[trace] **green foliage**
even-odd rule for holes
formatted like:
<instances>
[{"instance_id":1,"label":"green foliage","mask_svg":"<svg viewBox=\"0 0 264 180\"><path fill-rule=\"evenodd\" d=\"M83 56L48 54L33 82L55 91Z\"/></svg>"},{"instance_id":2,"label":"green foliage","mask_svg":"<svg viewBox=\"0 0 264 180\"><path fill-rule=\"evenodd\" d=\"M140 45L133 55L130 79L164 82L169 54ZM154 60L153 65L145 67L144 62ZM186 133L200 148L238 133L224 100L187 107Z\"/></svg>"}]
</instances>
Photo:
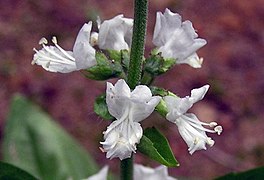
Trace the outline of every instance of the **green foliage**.
<instances>
[{"instance_id":1,"label":"green foliage","mask_svg":"<svg viewBox=\"0 0 264 180\"><path fill-rule=\"evenodd\" d=\"M254 169L239 173L231 173L221 177L215 179L218 180L254 180L263 179L264 175L264 167L261 167Z\"/></svg>"},{"instance_id":2,"label":"green foliage","mask_svg":"<svg viewBox=\"0 0 264 180\"><path fill-rule=\"evenodd\" d=\"M91 67L86 70L85 75L87 77L91 79L98 80L106 80L112 78L119 77L123 71L120 61L113 59L109 60L103 53L97 51L96 56L97 65Z\"/></svg>"},{"instance_id":3,"label":"green foliage","mask_svg":"<svg viewBox=\"0 0 264 180\"><path fill-rule=\"evenodd\" d=\"M74 180L85 178L97 172L98 171L98 167L87 152L57 124L46 114L35 105L20 95L16 95L12 100L11 109L8 117L4 136L3 151L3 155L4 161L15 165L29 172L40 179L47 180L63 180L71 178Z\"/></svg>"},{"instance_id":4,"label":"green foliage","mask_svg":"<svg viewBox=\"0 0 264 180\"><path fill-rule=\"evenodd\" d=\"M0 180L36 180L38 179L34 177L25 171L10 164L6 163L0 162Z\"/></svg>"},{"instance_id":5,"label":"green foliage","mask_svg":"<svg viewBox=\"0 0 264 180\"><path fill-rule=\"evenodd\" d=\"M94 104L94 110L96 114L104 119L109 120L114 120L114 117L109 113L108 108L106 102L106 95L104 94L99 96L98 96L95 101Z\"/></svg>"},{"instance_id":6,"label":"green foliage","mask_svg":"<svg viewBox=\"0 0 264 180\"><path fill-rule=\"evenodd\" d=\"M169 144L167 140L157 129L153 127L154 128L148 128L144 130L144 134L140 142L137 147L138 151L142 153L152 159L160 163L169 167L174 167L179 166L179 164L175 158Z\"/></svg>"}]
</instances>

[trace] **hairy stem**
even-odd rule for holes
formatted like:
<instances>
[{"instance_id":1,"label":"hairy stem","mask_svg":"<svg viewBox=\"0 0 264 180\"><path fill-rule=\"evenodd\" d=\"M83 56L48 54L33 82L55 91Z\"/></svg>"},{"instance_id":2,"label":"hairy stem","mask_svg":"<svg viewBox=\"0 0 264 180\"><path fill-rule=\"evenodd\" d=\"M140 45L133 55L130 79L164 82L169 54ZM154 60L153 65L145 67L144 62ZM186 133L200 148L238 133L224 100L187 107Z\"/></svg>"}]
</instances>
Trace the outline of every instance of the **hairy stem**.
<instances>
[{"instance_id":1,"label":"hairy stem","mask_svg":"<svg viewBox=\"0 0 264 180\"><path fill-rule=\"evenodd\" d=\"M134 19L133 32L131 50L129 66L128 73L128 77L127 82L130 88L133 89L140 83L141 75L142 71L142 67L144 55L145 46L146 26L147 22L148 6L148 0L135 0L134 3ZM132 158L128 158L121 161L121 166L120 164L121 172L121 180L133 180L133 153L131 157Z\"/></svg>"},{"instance_id":2,"label":"hairy stem","mask_svg":"<svg viewBox=\"0 0 264 180\"><path fill-rule=\"evenodd\" d=\"M134 3L135 8L134 9L134 20L133 33L131 49L130 59L127 82L131 89L133 89L138 85L141 78L142 67L144 55L145 45L146 28L147 20L148 4L148 0L135 0Z\"/></svg>"}]
</instances>

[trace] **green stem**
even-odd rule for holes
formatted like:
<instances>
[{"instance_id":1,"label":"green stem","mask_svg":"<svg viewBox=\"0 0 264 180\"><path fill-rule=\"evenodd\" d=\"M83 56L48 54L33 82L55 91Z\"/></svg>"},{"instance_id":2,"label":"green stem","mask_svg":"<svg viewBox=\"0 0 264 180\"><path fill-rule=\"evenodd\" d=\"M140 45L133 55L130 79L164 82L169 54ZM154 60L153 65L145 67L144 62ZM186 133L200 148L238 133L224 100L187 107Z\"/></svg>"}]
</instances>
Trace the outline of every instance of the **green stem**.
<instances>
[{"instance_id":1,"label":"green stem","mask_svg":"<svg viewBox=\"0 0 264 180\"><path fill-rule=\"evenodd\" d=\"M132 158L129 158L122 160L120 165L121 173L121 178L119 179L124 180L132 180L133 178L133 153L131 157Z\"/></svg>"},{"instance_id":2,"label":"green stem","mask_svg":"<svg viewBox=\"0 0 264 180\"><path fill-rule=\"evenodd\" d=\"M134 3L134 20L133 33L131 49L130 59L127 82L131 89L133 89L138 85L141 78L142 67L144 55L145 44L146 28L147 20L148 4L148 0L135 0Z\"/></svg>"},{"instance_id":3,"label":"green stem","mask_svg":"<svg viewBox=\"0 0 264 180\"><path fill-rule=\"evenodd\" d=\"M128 71L128 77L127 82L130 88L133 89L140 83L141 75L142 71L142 67L144 55L145 46L146 26L147 22L148 4L148 0L135 0L134 3L134 19L133 32L131 50L129 66ZM120 165L121 171L121 180L133 180L133 153L131 157L132 158L129 158L122 160Z\"/></svg>"}]
</instances>

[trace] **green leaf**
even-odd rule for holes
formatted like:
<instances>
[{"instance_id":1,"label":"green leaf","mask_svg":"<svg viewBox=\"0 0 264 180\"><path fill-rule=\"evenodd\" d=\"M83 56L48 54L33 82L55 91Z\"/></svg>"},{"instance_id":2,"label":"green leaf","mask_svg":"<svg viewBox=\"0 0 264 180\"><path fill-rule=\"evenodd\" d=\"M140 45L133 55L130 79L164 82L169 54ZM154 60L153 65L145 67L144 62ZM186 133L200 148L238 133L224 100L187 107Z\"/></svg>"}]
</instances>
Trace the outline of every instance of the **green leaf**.
<instances>
[{"instance_id":1,"label":"green leaf","mask_svg":"<svg viewBox=\"0 0 264 180\"><path fill-rule=\"evenodd\" d=\"M25 171L19 168L7 163L1 162L0 163L0 180L36 180L38 179L34 177Z\"/></svg>"},{"instance_id":2,"label":"green leaf","mask_svg":"<svg viewBox=\"0 0 264 180\"><path fill-rule=\"evenodd\" d=\"M169 167L174 167L179 166L179 164L175 158L174 156L167 140L157 129L153 127L154 128L148 128L144 130L144 132L143 137L142 137L140 142L137 147L138 151L139 151L150 158L160 163Z\"/></svg>"},{"instance_id":3,"label":"green leaf","mask_svg":"<svg viewBox=\"0 0 264 180\"><path fill-rule=\"evenodd\" d=\"M97 172L99 169L89 154L71 137L57 124L46 114L35 105L20 95L16 95L12 100L11 109L6 124L3 147L3 155L4 161L15 165L33 174L34 176L44 180L63 180L71 178L74 180L85 178Z\"/></svg>"},{"instance_id":4,"label":"green leaf","mask_svg":"<svg viewBox=\"0 0 264 180\"><path fill-rule=\"evenodd\" d=\"M122 74L123 70L120 62L112 59L113 60L109 60L103 53L97 51L96 56L97 65L91 67L84 71L85 76L91 79L98 80L106 80L112 78L118 77Z\"/></svg>"},{"instance_id":5,"label":"green leaf","mask_svg":"<svg viewBox=\"0 0 264 180\"><path fill-rule=\"evenodd\" d=\"M109 120L114 120L115 118L109 113L108 108L106 102L106 95L104 94L99 96L98 96L95 101L94 104L94 110L96 114L104 119Z\"/></svg>"},{"instance_id":6,"label":"green leaf","mask_svg":"<svg viewBox=\"0 0 264 180\"><path fill-rule=\"evenodd\" d=\"M215 179L218 180L254 180L263 179L264 175L264 167L257 167L259 168L252 169L244 172L236 173L231 173L221 177Z\"/></svg>"}]
</instances>

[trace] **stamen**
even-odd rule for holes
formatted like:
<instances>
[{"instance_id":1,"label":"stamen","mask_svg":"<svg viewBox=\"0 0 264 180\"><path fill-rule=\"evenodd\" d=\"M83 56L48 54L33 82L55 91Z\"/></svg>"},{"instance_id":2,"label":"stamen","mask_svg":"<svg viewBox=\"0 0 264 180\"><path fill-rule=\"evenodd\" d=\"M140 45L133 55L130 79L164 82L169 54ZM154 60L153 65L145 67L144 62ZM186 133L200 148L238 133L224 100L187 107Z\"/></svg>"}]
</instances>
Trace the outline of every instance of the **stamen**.
<instances>
[{"instance_id":1,"label":"stamen","mask_svg":"<svg viewBox=\"0 0 264 180\"><path fill-rule=\"evenodd\" d=\"M33 59L31 62L31 65L34 65L36 63L37 59Z\"/></svg>"},{"instance_id":2,"label":"stamen","mask_svg":"<svg viewBox=\"0 0 264 180\"><path fill-rule=\"evenodd\" d=\"M194 142L195 145L198 144L199 140L199 138L197 137L195 137Z\"/></svg>"},{"instance_id":3,"label":"stamen","mask_svg":"<svg viewBox=\"0 0 264 180\"><path fill-rule=\"evenodd\" d=\"M215 133L216 131L219 136L223 130L222 126L216 126L214 129Z\"/></svg>"},{"instance_id":4,"label":"stamen","mask_svg":"<svg viewBox=\"0 0 264 180\"><path fill-rule=\"evenodd\" d=\"M52 38L52 42L55 44L57 44L57 39L54 35Z\"/></svg>"},{"instance_id":5,"label":"stamen","mask_svg":"<svg viewBox=\"0 0 264 180\"><path fill-rule=\"evenodd\" d=\"M91 35L90 42L91 46L97 45L98 41L98 33L94 32L92 32Z\"/></svg>"},{"instance_id":6,"label":"stamen","mask_svg":"<svg viewBox=\"0 0 264 180\"><path fill-rule=\"evenodd\" d=\"M99 147L100 151L104 153L105 153L105 150L101 147Z\"/></svg>"},{"instance_id":7,"label":"stamen","mask_svg":"<svg viewBox=\"0 0 264 180\"><path fill-rule=\"evenodd\" d=\"M213 146L215 142L214 143L214 139L213 141L210 137L208 138L207 139L207 143L211 148Z\"/></svg>"},{"instance_id":8,"label":"stamen","mask_svg":"<svg viewBox=\"0 0 264 180\"><path fill-rule=\"evenodd\" d=\"M68 59L55 52L56 51L52 50L48 47L43 44L42 43L43 48L49 53L54 56L58 58L58 60L62 61L60 62L65 62L69 61L72 62L72 60L70 59Z\"/></svg>"},{"instance_id":9,"label":"stamen","mask_svg":"<svg viewBox=\"0 0 264 180\"><path fill-rule=\"evenodd\" d=\"M101 24L101 20L99 16L97 16L97 20L96 21L98 29L99 31Z\"/></svg>"},{"instance_id":10,"label":"stamen","mask_svg":"<svg viewBox=\"0 0 264 180\"><path fill-rule=\"evenodd\" d=\"M198 61L201 66L203 62L203 58L198 58Z\"/></svg>"},{"instance_id":11,"label":"stamen","mask_svg":"<svg viewBox=\"0 0 264 180\"><path fill-rule=\"evenodd\" d=\"M41 45L46 44L48 44L48 42L46 38L42 37L39 41L40 46Z\"/></svg>"},{"instance_id":12,"label":"stamen","mask_svg":"<svg viewBox=\"0 0 264 180\"><path fill-rule=\"evenodd\" d=\"M75 59L71 56L62 48L58 45L58 42L56 37L54 35L52 38L52 41L57 48L67 57L68 57L70 61L75 61Z\"/></svg>"},{"instance_id":13,"label":"stamen","mask_svg":"<svg viewBox=\"0 0 264 180\"><path fill-rule=\"evenodd\" d=\"M64 64L72 64L72 62L70 61L63 61L59 59L55 59L51 57L46 55L46 54L42 52L44 50L40 51L39 51L35 49L33 49L37 54L39 57L39 58L35 60L38 61L36 60L43 58L41 59L49 60L53 62Z\"/></svg>"},{"instance_id":14,"label":"stamen","mask_svg":"<svg viewBox=\"0 0 264 180\"><path fill-rule=\"evenodd\" d=\"M217 124L216 122L210 122L209 125L210 127L214 127L218 125Z\"/></svg>"}]
</instances>

